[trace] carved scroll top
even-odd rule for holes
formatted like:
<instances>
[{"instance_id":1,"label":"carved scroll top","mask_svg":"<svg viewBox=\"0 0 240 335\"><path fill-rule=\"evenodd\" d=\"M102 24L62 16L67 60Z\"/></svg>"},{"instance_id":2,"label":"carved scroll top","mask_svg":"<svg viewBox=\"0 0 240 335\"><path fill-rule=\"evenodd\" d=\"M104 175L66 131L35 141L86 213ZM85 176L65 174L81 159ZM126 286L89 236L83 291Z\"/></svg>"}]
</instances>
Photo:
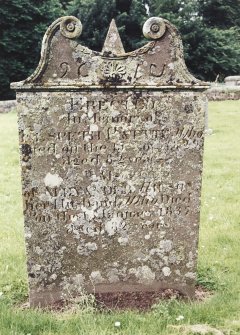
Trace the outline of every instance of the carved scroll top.
<instances>
[{"instance_id":1,"label":"carved scroll top","mask_svg":"<svg viewBox=\"0 0 240 335\"><path fill-rule=\"evenodd\" d=\"M49 27L43 39L40 62L35 72L28 78L22 82L12 83L11 87L17 90L36 90L49 89L56 90L94 88L109 88L113 87L140 89L150 88L157 89L204 89L208 87L208 84L201 82L192 76L188 71L184 61L182 43L179 35L175 27L166 20L158 17L153 17L147 20L143 27L143 35L153 40L140 48L134 51L126 53L123 46L115 21L112 19L103 47L102 52L96 52L80 44L78 40L82 32L82 24L78 18L71 16L67 16L58 19Z\"/></svg>"}]
</instances>

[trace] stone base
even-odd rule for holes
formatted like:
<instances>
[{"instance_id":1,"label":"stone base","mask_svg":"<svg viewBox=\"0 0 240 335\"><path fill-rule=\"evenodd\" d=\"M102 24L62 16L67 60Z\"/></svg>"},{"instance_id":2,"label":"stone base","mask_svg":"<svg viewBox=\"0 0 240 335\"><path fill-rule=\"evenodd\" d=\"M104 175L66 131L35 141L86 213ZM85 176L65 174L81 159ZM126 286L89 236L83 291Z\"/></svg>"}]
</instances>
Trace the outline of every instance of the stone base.
<instances>
[{"instance_id":1,"label":"stone base","mask_svg":"<svg viewBox=\"0 0 240 335\"><path fill-rule=\"evenodd\" d=\"M177 296L185 296L189 298L194 298L195 291L195 287L194 285L168 284L161 282L155 282L150 285L132 284L123 283L109 284L100 284L95 287L87 288L84 292L95 295L97 301L104 303L105 300L109 306L110 302L109 296L110 298L112 295L113 303L115 301L122 300L124 296L128 298L128 302L130 296L138 297L137 300L142 295L152 296L153 298L149 300L148 304L156 298L166 298L170 294L177 294ZM62 289L57 289L47 290L43 291L31 290L30 293L30 307L43 307L52 306L59 303L67 302L73 298L77 297L80 293L73 292L63 293ZM171 290L173 292L165 292Z\"/></svg>"}]
</instances>

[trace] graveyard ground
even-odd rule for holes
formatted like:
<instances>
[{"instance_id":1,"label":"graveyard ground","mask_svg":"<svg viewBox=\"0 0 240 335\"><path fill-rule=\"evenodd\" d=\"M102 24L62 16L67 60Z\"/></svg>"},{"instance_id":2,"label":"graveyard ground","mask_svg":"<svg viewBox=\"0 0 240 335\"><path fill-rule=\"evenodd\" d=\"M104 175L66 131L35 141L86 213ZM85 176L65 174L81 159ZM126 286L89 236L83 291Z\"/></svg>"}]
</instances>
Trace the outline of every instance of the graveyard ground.
<instances>
[{"instance_id":1,"label":"graveyard ground","mask_svg":"<svg viewBox=\"0 0 240 335\"><path fill-rule=\"evenodd\" d=\"M120 312L113 311L103 312L96 311L90 299L86 299L85 302L73 303L71 307L62 312L41 311L24 308L24 304L27 300L27 290L23 230L22 204L20 190L20 175L17 132L17 116L15 112L0 115L0 293L0 335L74 335L78 334L97 335L117 334L126 335L157 335L162 334L167 335L188 334L188 325L205 324L222 331L226 335L235 335L240 334L240 265L239 256L240 246L239 242L240 206L240 101L227 101L223 102L210 102L209 127L213 129L213 134L206 137L205 148L203 186L199 251L198 282L210 291L211 295L201 302L181 302L173 299L169 301L162 301L150 311L143 313L130 311ZM197 334L211 334L210 330L204 333L203 330ZM223 334L214 330L212 334Z\"/></svg>"}]
</instances>

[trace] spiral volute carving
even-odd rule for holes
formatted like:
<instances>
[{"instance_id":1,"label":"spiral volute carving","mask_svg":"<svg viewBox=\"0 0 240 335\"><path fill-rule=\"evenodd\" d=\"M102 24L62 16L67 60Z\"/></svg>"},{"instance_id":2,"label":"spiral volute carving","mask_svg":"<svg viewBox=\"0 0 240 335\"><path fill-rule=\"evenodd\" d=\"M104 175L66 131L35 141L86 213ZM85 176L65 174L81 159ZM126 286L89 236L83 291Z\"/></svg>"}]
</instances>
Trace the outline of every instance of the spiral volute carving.
<instances>
[{"instance_id":1,"label":"spiral volute carving","mask_svg":"<svg viewBox=\"0 0 240 335\"><path fill-rule=\"evenodd\" d=\"M163 19L159 17L151 17L144 23L143 28L143 33L146 38L154 39L158 39L162 37L164 34L166 30L166 25Z\"/></svg>"},{"instance_id":2,"label":"spiral volute carving","mask_svg":"<svg viewBox=\"0 0 240 335\"><path fill-rule=\"evenodd\" d=\"M82 25L80 21L80 20L73 16L67 16L65 17L64 17L60 24L60 30L62 35L70 39L79 37L81 35L82 31Z\"/></svg>"}]
</instances>

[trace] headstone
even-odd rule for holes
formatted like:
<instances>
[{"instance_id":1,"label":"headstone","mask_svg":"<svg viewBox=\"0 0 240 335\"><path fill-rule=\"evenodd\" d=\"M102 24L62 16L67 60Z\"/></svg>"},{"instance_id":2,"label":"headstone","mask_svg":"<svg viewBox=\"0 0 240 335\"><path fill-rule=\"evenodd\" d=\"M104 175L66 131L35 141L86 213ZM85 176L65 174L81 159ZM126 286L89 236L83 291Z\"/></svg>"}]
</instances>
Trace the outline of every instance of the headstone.
<instances>
[{"instance_id":1,"label":"headstone","mask_svg":"<svg viewBox=\"0 0 240 335\"><path fill-rule=\"evenodd\" d=\"M240 76L229 76L225 78L224 81L227 86L240 86Z\"/></svg>"},{"instance_id":2,"label":"headstone","mask_svg":"<svg viewBox=\"0 0 240 335\"><path fill-rule=\"evenodd\" d=\"M58 19L49 28L44 36L40 62L35 72L25 81L11 84L16 91L19 113L19 136L20 140L25 229L31 306L46 306L64 298L84 292L149 292L172 288L190 296L194 293L196 270L203 146L205 97L203 92L209 85L194 78L188 71L184 63L182 44L177 29L167 21L157 17L147 20L143 28L144 35L152 40L137 50L125 53L114 21L112 22L102 52L93 51L78 42L83 27L77 18L69 16Z\"/></svg>"}]
</instances>

